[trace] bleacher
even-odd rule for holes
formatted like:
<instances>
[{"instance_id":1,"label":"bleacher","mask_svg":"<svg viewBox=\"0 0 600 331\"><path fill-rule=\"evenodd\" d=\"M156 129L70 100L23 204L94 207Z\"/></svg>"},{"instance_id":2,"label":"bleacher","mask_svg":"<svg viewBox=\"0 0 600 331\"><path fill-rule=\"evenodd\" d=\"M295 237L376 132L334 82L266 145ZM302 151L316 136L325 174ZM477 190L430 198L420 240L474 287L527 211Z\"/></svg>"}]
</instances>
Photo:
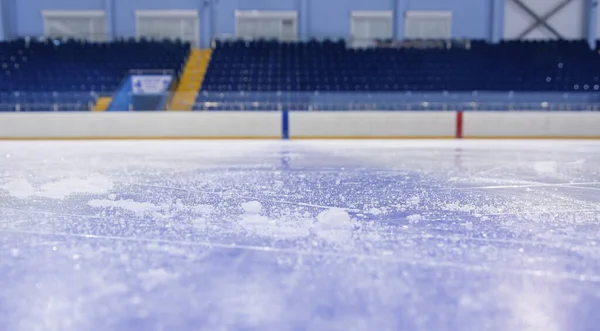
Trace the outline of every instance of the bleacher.
<instances>
[{"instance_id":1,"label":"bleacher","mask_svg":"<svg viewBox=\"0 0 600 331\"><path fill-rule=\"evenodd\" d=\"M514 41L491 44L481 41L426 41L382 42L370 48L355 48L342 41L281 42L264 40L235 40L216 42L195 103L192 107L194 96L189 101L193 110L274 110L282 108L297 110L434 110L438 109L459 110L553 109L568 110L598 109L600 85L600 56L583 41ZM92 109L99 96L114 96L128 71L133 69L181 71L190 52L190 46L176 41L119 40L106 43L89 43L71 40L26 41L22 39L0 43L0 111L79 111Z\"/></svg>"},{"instance_id":2,"label":"bleacher","mask_svg":"<svg viewBox=\"0 0 600 331\"><path fill-rule=\"evenodd\" d=\"M343 41L315 41L291 43L264 40L258 41L233 40L217 42L196 104L195 109L270 109L283 106L295 109L352 109L354 104L361 109L443 109L447 108L504 109L511 107L538 109L545 107L584 109L597 101L596 92L600 90L600 59L596 50L591 50L585 41L513 41L491 44L481 41L472 41L461 44L442 43L438 45L414 42L396 43L383 43L377 47L363 48L352 48Z\"/></svg>"},{"instance_id":3,"label":"bleacher","mask_svg":"<svg viewBox=\"0 0 600 331\"><path fill-rule=\"evenodd\" d=\"M172 41L121 40L108 43L89 43L72 40L64 41L55 40L29 41L22 39L0 43L0 111L47 111L60 110L71 111L90 110L99 96L113 94L118 88L127 72L133 69L167 69L179 72L190 50L190 45Z\"/></svg>"}]
</instances>

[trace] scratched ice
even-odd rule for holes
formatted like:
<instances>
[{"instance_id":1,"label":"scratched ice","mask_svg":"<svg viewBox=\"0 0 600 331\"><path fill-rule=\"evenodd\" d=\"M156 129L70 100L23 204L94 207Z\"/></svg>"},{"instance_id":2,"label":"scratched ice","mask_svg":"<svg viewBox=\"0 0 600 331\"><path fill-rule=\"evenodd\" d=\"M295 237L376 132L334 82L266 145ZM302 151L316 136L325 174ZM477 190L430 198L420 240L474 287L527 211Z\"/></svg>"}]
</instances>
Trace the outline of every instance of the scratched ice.
<instances>
[{"instance_id":1,"label":"scratched ice","mask_svg":"<svg viewBox=\"0 0 600 331\"><path fill-rule=\"evenodd\" d=\"M471 141L269 142L3 142L0 147L0 323L2 331L241 330L493 330L595 330L600 323L600 161L600 142Z\"/></svg>"}]
</instances>

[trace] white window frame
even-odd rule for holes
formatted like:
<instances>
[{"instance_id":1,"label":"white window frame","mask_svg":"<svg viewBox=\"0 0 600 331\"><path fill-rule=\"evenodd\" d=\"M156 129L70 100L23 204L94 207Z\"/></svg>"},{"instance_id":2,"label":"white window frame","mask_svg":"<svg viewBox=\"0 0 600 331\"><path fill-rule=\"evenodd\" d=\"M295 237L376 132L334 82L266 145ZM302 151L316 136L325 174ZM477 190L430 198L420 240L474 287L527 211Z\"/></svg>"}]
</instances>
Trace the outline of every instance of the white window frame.
<instances>
[{"instance_id":1,"label":"white window frame","mask_svg":"<svg viewBox=\"0 0 600 331\"><path fill-rule=\"evenodd\" d=\"M99 39L92 39L95 41L105 41L108 39L106 19L106 14L104 10L42 10L41 14L43 22L43 32L45 38L53 38L53 36L49 35L48 26L48 19L65 18L102 18L104 23L104 29L100 33L96 34L103 37ZM93 30L90 24L90 30Z\"/></svg>"},{"instance_id":2,"label":"white window frame","mask_svg":"<svg viewBox=\"0 0 600 331\"><path fill-rule=\"evenodd\" d=\"M248 10L235 10L235 37L239 38L240 34L238 22L239 18L272 18L289 19L293 19L294 40L298 39L298 11L274 11L266 10L268 11Z\"/></svg>"},{"instance_id":3,"label":"white window frame","mask_svg":"<svg viewBox=\"0 0 600 331\"><path fill-rule=\"evenodd\" d=\"M438 39L448 40L452 39L452 35L453 19L452 11L406 11L404 18L404 28L405 34L408 29L409 19L412 18L444 18L448 20L448 35L441 38L435 38Z\"/></svg>"},{"instance_id":4,"label":"white window frame","mask_svg":"<svg viewBox=\"0 0 600 331\"><path fill-rule=\"evenodd\" d=\"M355 31L356 29L354 19L358 19L381 18L386 18L391 20L392 25L392 29L390 38L393 38L394 32L394 22L393 24L394 16L393 11L386 10L384 11L352 11L350 17L350 34L352 38L352 42L354 46L365 46L362 44L369 41L362 40L355 40Z\"/></svg>"},{"instance_id":5,"label":"white window frame","mask_svg":"<svg viewBox=\"0 0 600 331\"><path fill-rule=\"evenodd\" d=\"M136 39L140 39L145 37L140 35L139 27L140 25L140 19L145 18L163 18L167 17L180 18L190 18L194 19L194 29L195 33L194 40L195 44L191 46L197 47L200 43L200 18L198 10L136 10L134 16L135 14L135 23Z\"/></svg>"}]
</instances>

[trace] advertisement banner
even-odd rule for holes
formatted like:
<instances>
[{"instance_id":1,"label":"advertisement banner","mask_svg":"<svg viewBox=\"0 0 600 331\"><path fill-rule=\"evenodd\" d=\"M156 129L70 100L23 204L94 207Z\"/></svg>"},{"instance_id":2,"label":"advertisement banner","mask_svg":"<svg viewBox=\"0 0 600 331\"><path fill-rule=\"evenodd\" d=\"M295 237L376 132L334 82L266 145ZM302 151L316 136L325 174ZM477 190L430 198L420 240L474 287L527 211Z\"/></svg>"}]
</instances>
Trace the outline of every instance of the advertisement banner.
<instances>
[{"instance_id":1,"label":"advertisement banner","mask_svg":"<svg viewBox=\"0 0 600 331\"><path fill-rule=\"evenodd\" d=\"M132 83L132 90L133 94L160 94L168 92L171 82L173 78L171 75L131 75Z\"/></svg>"}]
</instances>

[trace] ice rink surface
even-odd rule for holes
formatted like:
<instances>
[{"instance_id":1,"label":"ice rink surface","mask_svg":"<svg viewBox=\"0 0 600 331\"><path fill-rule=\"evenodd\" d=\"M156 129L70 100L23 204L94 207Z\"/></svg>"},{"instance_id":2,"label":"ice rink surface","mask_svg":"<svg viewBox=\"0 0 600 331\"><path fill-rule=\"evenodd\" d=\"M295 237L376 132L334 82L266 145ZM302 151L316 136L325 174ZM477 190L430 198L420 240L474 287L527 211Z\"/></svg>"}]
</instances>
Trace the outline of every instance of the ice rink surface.
<instances>
[{"instance_id":1,"label":"ice rink surface","mask_svg":"<svg viewBox=\"0 0 600 331\"><path fill-rule=\"evenodd\" d=\"M599 330L600 316L600 141L323 141L259 142L155 141L97 142L0 142L0 324L3 331L211 330L312 331L317 330L374 331L421 330L434 331Z\"/></svg>"}]
</instances>

